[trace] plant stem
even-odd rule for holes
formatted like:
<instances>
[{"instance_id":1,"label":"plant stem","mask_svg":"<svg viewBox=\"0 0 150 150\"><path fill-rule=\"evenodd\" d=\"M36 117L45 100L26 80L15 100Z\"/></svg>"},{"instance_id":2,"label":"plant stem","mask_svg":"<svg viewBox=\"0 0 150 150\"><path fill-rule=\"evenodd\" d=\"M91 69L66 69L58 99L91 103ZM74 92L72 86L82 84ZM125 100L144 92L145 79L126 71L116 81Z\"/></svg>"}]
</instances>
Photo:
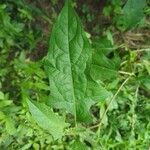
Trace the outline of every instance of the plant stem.
<instances>
[{"instance_id":1,"label":"plant stem","mask_svg":"<svg viewBox=\"0 0 150 150\"><path fill-rule=\"evenodd\" d=\"M133 52L139 52L150 51L150 48L146 48L148 49L140 49L132 51Z\"/></svg>"},{"instance_id":2,"label":"plant stem","mask_svg":"<svg viewBox=\"0 0 150 150\"><path fill-rule=\"evenodd\" d=\"M120 74L128 75L131 76L135 74L133 73L123 71L119 71Z\"/></svg>"},{"instance_id":3,"label":"plant stem","mask_svg":"<svg viewBox=\"0 0 150 150\"><path fill-rule=\"evenodd\" d=\"M103 120L109 109L111 104L119 93L123 87L127 82L133 74L131 74L128 78L127 77L125 81L124 79L124 81L121 85L117 91L111 99L108 104L108 105L101 118L101 120L99 124L89 127L91 129L97 128L98 126L98 132L97 130L98 134L99 135L102 123Z\"/></svg>"}]
</instances>

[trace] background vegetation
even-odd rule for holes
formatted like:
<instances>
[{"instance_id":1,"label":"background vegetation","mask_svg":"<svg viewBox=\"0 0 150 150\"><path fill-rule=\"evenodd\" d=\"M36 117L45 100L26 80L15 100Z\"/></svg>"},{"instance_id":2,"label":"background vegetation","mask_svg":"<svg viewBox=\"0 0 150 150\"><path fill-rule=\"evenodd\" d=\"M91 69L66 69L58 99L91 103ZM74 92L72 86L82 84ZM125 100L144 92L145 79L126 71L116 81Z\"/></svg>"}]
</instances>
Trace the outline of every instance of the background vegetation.
<instances>
[{"instance_id":1,"label":"background vegetation","mask_svg":"<svg viewBox=\"0 0 150 150\"><path fill-rule=\"evenodd\" d=\"M87 35L92 45L95 62L98 60L97 55L99 50L103 52L100 56L101 58L99 64L101 68L98 69L100 76L93 76L97 80L114 96L110 99L103 99L91 108L91 112L93 115L93 124L80 124L76 132L73 126L67 130L61 139L56 140L45 130L40 127L32 117L30 113L26 102L29 97L33 100L47 103L50 92L48 78L43 66L43 59L47 54L49 37L53 25L60 11L64 4L62 0L37 0L33 1L29 0L1 0L0 3L0 149L5 150L24 150L33 149L37 150L52 149L56 150L71 149L76 150L80 149L109 150L148 150L150 147L150 60L150 2L143 0L93 0L77 0L72 3L81 19ZM60 110L54 109L54 113L63 114ZM70 123L73 116L67 116Z\"/></svg>"}]
</instances>

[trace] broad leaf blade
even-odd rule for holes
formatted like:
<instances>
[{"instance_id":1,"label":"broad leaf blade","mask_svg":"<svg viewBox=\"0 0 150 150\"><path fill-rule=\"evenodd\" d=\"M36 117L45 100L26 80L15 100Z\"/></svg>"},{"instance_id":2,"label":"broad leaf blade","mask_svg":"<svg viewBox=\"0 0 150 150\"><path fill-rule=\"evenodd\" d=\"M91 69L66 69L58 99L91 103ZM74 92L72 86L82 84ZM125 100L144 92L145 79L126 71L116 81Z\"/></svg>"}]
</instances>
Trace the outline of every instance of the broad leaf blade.
<instances>
[{"instance_id":1,"label":"broad leaf blade","mask_svg":"<svg viewBox=\"0 0 150 150\"><path fill-rule=\"evenodd\" d=\"M49 107L44 104L32 101L27 100L29 101L27 101L29 108L29 109L34 119L38 124L41 127L49 132L54 138L54 139L58 139L62 137L64 134L63 132L65 127L69 126L67 125L69 124L65 123L65 120L59 116L54 113Z\"/></svg>"},{"instance_id":2,"label":"broad leaf blade","mask_svg":"<svg viewBox=\"0 0 150 150\"><path fill-rule=\"evenodd\" d=\"M45 63L45 67L49 77L50 85L50 98L48 103L53 107L66 109L66 110L74 115L77 120L86 122L90 121L91 117L89 111L89 107L94 103L93 101L95 96L100 96L98 92L95 93L99 95L93 95L95 94L94 89L87 87L92 83L96 87L98 87L96 91L100 90L98 86L90 79L88 69L89 71L89 61L91 57L92 53L89 41L88 40L77 15L71 5L70 2L66 2L66 3L58 18L58 19L52 31L50 42L49 51ZM88 93L90 90L90 94Z\"/></svg>"}]
</instances>

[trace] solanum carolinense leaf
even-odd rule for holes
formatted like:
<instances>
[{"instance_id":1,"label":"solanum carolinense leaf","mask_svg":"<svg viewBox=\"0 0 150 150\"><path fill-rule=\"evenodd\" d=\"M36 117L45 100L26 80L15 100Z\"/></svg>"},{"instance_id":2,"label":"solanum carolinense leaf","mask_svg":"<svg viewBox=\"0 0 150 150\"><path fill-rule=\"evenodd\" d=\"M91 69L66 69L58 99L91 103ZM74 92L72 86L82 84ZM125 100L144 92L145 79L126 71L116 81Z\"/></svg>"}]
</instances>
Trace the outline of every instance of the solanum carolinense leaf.
<instances>
[{"instance_id":1,"label":"solanum carolinense leaf","mask_svg":"<svg viewBox=\"0 0 150 150\"><path fill-rule=\"evenodd\" d=\"M29 108L30 111L32 115L34 120L38 123L39 126L46 130L53 136L55 140L60 138L64 135L63 131L64 133L64 128L68 126L69 124L64 122L66 121L61 117L55 114L47 105L33 101L27 100L27 101Z\"/></svg>"},{"instance_id":2,"label":"solanum carolinense leaf","mask_svg":"<svg viewBox=\"0 0 150 150\"><path fill-rule=\"evenodd\" d=\"M91 116L89 112L90 106L96 102L94 101L100 100L105 98L110 94L105 89L94 82L89 76L90 64L92 53L91 47L81 24L79 18L74 10L71 5L70 1L66 1L65 5L60 14L53 28L51 35L49 46L49 51L46 59L45 60L45 68L49 77L50 85L50 94L49 103L52 107L61 108L65 109L67 112L71 113L75 116L75 120L87 122L91 121Z\"/></svg>"}]
</instances>

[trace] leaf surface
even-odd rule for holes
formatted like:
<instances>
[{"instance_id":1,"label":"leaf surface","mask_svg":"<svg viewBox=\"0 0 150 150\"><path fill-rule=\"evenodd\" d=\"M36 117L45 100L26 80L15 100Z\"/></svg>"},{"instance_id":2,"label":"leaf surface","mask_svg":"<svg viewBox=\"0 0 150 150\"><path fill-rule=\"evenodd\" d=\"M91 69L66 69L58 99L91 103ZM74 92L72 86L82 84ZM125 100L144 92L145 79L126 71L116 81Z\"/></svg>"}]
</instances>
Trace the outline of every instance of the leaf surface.
<instances>
[{"instance_id":1,"label":"leaf surface","mask_svg":"<svg viewBox=\"0 0 150 150\"><path fill-rule=\"evenodd\" d=\"M147 75L143 76L142 76L138 78L138 80L142 86L144 86L149 92L150 90L150 76L145 76Z\"/></svg>"},{"instance_id":2,"label":"leaf surface","mask_svg":"<svg viewBox=\"0 0 150 150\"><path fill-rule=\"evenodd\" d=\"M4 93L0 91L0 100L4 100Z\"/></svg>"},{"instance_id":3,"label":"leaf surface","mask_svg":"<svg viewBox=\"0 0 150 150\"><path fill-rule=\"evenodd\" d=\"M68 125L63 118L55 114L47 105L40 103L28 100L27 102L29 107L29 109L32 115L34 120L38 123L38 125L49 132L54 138L54 139L58 139L62 137L64 134L63 132L65 127L69 126Z\"/></svg>"},{"instance_id":4,"label":"leaf surface","mask_svg":"<svg viewBox=\"0 0 150 150\"><path fill-rule=\"evenodd\" d=\"M92 54L91 47L81 24L79 18L72 7L69 1L67 1L59 16L57 21L53 28L50 40L49 47L49 51L45 62L45 66L47 73L49 77L50 87L50 98L48 103L53 107L62 108L73 114L78 121L90 122L91 118L89 111L90 106L96 102L94 101L100 100L102 95L103 98L107 97L109 93L103 88L97 84L90 78L89 74L90 62Z\"/></svg>"},{"instance_id":5,"label":"leaf surface","mask_svg":"<svg viewBox=\"0 0 150 150\"><path fill-rule=\"evenodd\" d=\"M120 65L120 58L118 56L114 56L114 59L110 59L106 57L103 53L103 50L102 52L99 48L99 50L95 50L93 53L93 60L91 69L90 73L93 79L96 80L103 80L101 81L116 79L118 76L118 69Z\"/></svg>"},{"instance_id":6,"label":"leaf surface","mask_svg":"<svg viewBox=\"0 0 150 150\"><path fill-rule=\"evenodd\" d=\"M118 23L124 27L126 29L130 28L136 25L138 24L136 23L139 23L144 16L144 9L146 2L145 0L128 0L124 7L123 8L123 15L118 18Z\"/></svg>"},{"instance_id":7,"label":"leaf surface","mask_svg":"<svg viewBox=\"0 0 150 150\"><path fill-rule=\"evenodd\" d=\"M74 140L74 144L73 142L69 149L70 150L89 150L90 148L88 146L87 147L85 143L82 143L78 138L75 142Z\"/></svg>"}]
</instances>

